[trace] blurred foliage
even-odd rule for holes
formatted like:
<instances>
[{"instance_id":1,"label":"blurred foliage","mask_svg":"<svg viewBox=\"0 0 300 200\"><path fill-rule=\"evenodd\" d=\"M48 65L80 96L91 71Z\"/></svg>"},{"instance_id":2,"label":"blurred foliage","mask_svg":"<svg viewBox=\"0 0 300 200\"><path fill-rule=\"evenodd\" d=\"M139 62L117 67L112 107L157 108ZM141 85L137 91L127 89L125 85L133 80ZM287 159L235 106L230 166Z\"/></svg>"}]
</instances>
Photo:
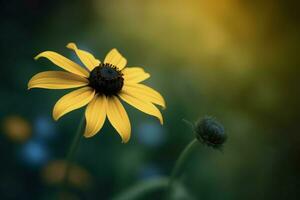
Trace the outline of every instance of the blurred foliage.
<instances>
[{"instance_id":1,"label":"blurred foliage","mask_svg":"<svg viewBox=\"0 0 300 200\"><path fill-rule=\"evenodd\" d=\"M68 114L55 124L51 118L51 110L55 101L67 91L27 90L27 83L31 76L38 72L58 69L47 61L34 61L33 57L43 50L54 50L76 60L75 56L64 47L70 41L76 42L78 46L94 53L101 60L110 48L117 47L126 57L130 66L143 66L152 76L147 83L162 93L166 99L167 109L162 112L166 121L163 127L157 126L158 122L152 118L127 107L133 128L132 138L126 146L107 122L99 135L82 141L76 156L76 164L87 173L92 181L85 190L70 186L68 193L63 194L63 199L108 199L136 182L150 178L168 175L179 153L194 136L181 119L195 120L206 115L212 115L223 123L229 138L224 148L224 153L219 153L204 147L193 155L181 180L190 196L199 199L213 200L236 199L299 199L300 140L298 127L299 111L299 48L300 44L299 5L297 1L201 0L174 1L170 0L161 1L115 0L108 1L88 0L63 1L59 0L14 0L0 2L1 27L0 38L1 64L0 73L1 104L0 102L2 131L0 138L0 146L2 162L0 169L0 199L56 199L58 187L46 181L43 171L51 166L55 160L64 159L82 113L84 109ZM15 121L12 126L23 127L12 135L7 134L7 121L10 116L23 116ZM27 132L22 143L15 136ZM159 198L158 194L147 199ZM149 136L154 130L153 137Z\"/></svg>"}]
</instances>

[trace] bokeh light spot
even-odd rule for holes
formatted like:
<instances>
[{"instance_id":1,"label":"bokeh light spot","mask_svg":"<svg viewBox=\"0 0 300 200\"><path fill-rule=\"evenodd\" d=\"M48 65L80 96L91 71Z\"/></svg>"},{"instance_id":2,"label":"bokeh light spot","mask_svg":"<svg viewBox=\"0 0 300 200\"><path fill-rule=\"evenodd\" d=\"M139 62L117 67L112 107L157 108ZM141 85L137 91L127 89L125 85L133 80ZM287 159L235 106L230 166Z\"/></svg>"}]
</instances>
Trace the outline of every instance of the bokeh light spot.
<instances>
[{"instance_id":1,"label":"bokeh light spot","mask_svg":"<svg viewBox=\"0 0 300 200\"><path fill-rule=\"evenodd\" d=\"M159 123L154 122L150 121L148 121L141 123L138 127L137 136L139 141L145 145L149 146L150 147L156 147L162 145L165 141L166 138L162 127Z\"/></svg>"},{"instance_id":2,"label":"bokeh light spot","mask_svg":"<svg viewBox=\"0 0 300 200\"><path fill-rule=\"evenodd\" d=\"M5 118L4 119L2 125L4 133L9 139L15 142L19 142L21 143L26 141L32 134L32 129L30 124L25 118L15 115L11 115L13 116L8 116Z\"/></svg>"},{"instance_id":3,"label":"bokeh light spot","mask_svg":"<svg viewBox=\"0 0 300 200\"><path fill-rule=\"evenodd\" d=\"M21 156L21 160L26 164L33 167L40 166L44 164L48 161L50 157L47 147L43 144L37 141L33 140L32 140L22 146L20 154Z\"/></svg>"}]
</instances>

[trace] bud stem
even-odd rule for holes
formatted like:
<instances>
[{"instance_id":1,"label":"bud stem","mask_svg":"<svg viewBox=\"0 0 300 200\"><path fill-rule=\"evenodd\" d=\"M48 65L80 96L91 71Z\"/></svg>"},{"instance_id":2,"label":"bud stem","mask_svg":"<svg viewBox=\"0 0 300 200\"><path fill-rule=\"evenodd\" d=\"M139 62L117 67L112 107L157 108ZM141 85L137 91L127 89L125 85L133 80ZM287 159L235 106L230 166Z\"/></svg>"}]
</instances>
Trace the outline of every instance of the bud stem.
<instances>
[{"instance_id":1,"label":"bud stem","mask_svg":"<svg viewBox=\"0 0 300 200\"><path fill-rule=\"evenodd\" d=\"M171 191L172 187L177 176L179 175L182 168L187 159L196 146L200 143L199 142L196 138L189 143L181 153L175 164L175 165L171 173L171 177L170 175L166 196L167 198L165 199L170 199Z\"/></svg>"}]
</instances>

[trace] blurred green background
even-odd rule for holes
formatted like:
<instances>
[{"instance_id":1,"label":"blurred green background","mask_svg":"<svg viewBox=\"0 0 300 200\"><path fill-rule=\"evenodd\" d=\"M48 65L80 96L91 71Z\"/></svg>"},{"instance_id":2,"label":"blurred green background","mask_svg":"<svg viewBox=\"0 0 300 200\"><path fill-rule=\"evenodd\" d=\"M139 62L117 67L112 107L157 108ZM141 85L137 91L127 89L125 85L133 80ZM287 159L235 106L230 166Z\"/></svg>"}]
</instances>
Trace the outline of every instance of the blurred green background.
<instances>
[{"instance_id":1,"label":"blurred green background","mask_svg":"<svg viewBox=\"0 0 300 200\"><path fill-rule=\"evenodd\" d=\"M64 47L69 42L76 42L80 48L88 50L101 60L111 48L117 47L127 59L130 66L141 66L153 76L145 82L162 93L167 103L167 109L162 111L166 123L161 127L158 121L126 105L133 128L131 141L125 146L107 121L101 133L92 138L82 140L75 159L76 165L71 173L70 187L62 199L109 199L137 182L162 176L168 176L180 152L194 136L192 132L182 119L193 121L206 115L214 116L224 124L229 138L222 153L203 146L192 157L186 167L186 172L180 179L185 187L177 191L175 199L233 200L238 199L300 199L300 184L299 87L299 47L300 43L299 8L297 1L217 0L208 1L190 0L182 1L166 0L162 1L116 0L107 1L87 0L64 1L60 0L13 0L0 3L1 96L0 113L1 126L0 143L1 160L0 173L0 199L55 199L63 171L64 159L84 109L70 113L57 122L52 121L51 114L53 106L60 96L68 92L38 89L27 91L27 82L35 74L42 71L59 69L46 60L34 61L32 57L45 50L53 50L75 60L75 55ZM144 199L161 199L161 194L154 194Z\"/></svg>"}]
</instances>

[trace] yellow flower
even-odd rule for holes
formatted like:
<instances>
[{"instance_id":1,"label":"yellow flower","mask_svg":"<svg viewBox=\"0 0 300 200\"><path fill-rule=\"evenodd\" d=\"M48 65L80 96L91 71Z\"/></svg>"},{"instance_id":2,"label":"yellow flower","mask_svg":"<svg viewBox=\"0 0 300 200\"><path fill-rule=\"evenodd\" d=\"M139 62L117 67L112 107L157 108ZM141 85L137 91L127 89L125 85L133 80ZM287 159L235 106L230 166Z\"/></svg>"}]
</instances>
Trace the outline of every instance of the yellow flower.
<instances>
[{"instance_id":1,"label":"yellow flower","mask_svg":"<svg viewBox=\"0 0 300 200\"><path fill-rule=\"evenodd\" d=\"M32 77L28 84L28 89L35 88L57 89L80 88L67 94L58 100L53 109L53 118L57 120L67 113L87 105L85 112L86 124L84 135L86 137L91 137L101 130L107 116L112 125L119 134L125 144L130 139L131 127L127 113L119 99L121 99L127 103L147 114L157 117L162 125L163 119L160 111L154 104L161 106L165 109L165 102L162 96L155 90L141 83L151 76L139 67L126 67L127 61L116 49L112 49L106 56L103 63L102 63L88 52L80 49L73 43L69 43L67 47L75 52L86 68L82 67L69 59L53 51L45 51L36 56L35 59L43 57L48 59L53 63L67 71L47 71L39 73Z\"/></svg>"}]
</instances>

